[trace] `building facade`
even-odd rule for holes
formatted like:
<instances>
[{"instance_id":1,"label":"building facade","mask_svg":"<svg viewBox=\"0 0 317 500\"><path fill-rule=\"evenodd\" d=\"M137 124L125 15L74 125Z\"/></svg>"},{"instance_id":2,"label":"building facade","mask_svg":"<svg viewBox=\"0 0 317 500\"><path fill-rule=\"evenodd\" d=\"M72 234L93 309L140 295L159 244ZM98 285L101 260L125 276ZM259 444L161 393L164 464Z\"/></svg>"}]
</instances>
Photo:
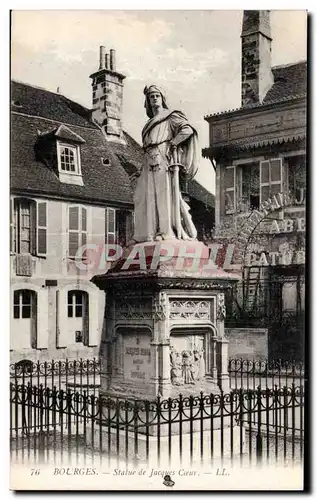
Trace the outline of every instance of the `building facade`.
<instances>
[{"instance_id":1,"label":"building facade","mask_svg":"<svg viewBox=\"0 0 317 500\"><path fill-rule=\"evenodd\" d=\"M202 153L216 163L216 201L214 242L218 242L222 245L233 245L232 264L241 269L242 279L228 302L227 315L227 327L239 328L240 355L244 355L252 337L251 329L259 327L267 328L268 340L268 354L271 358L302 359L304 352L306 187L306 93L307 65L305 61L283 66L271 67L271 50L270 11L243 11L242 41L241 108L204 117L209 124L210 144Z\"/></svg>"},{"instance_id":2,"label":"building facade","mask_svg":"<svg viewBox=\"0 0 317 500\"><path fill-rule=\"evenodd\" d=\"M116 72L114 51L107 55L102 47L100 54L100 66L98 71L91 75L93 110L89 110L59 94L14 81L11 86L11 208L10 212L11 246L11 362L22 359L39 360L66 358L77 358L97 355L104 322L104 296L90 280L92 275L105 272L107 265L102 258L91 267L80 266L80 247L93 243L101 246L114 243L126 244L132 233L133 204L130 177L141 167L142 149L122 128L121 115L124 76Z\"/></svg>"},{"instance_id":3,"label":"building facade","mask_svg":"<svg viewBox=\"0 0 317 500\"><path fill-rule=\"evenodd\" d=\"M10 215L11 315L10 354L12 364L25 358L31 360L72 359L98 356L101 336L107 320L104 316L105 296L91 281L93 275L105 273L109 265L106 260L104 245L118 244L124 247L133 235L133 176L140 170L143 158L143 149L121 127L124 76L116 70L115 51L107 52L100 46L99 69L90 76L92 85L92 110L87 109L62 95L19 82L13 81L11 87L11 173ZM194 181L189 184L187 196L196 218L202 225L204 211L212 214L208 224L214 219L214 199L207 196L199 184ZM86 266L80 249L87 244L98 245L91 256L93 264Z\"/></svg>"}]
</instances>

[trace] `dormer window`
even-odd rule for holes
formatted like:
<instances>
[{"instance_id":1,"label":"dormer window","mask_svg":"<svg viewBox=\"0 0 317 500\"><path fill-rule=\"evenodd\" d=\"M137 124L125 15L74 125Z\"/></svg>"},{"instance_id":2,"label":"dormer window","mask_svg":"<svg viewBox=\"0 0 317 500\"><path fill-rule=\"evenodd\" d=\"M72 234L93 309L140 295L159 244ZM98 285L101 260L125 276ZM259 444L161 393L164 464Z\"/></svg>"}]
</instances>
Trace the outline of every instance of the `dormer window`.
<instances>
[{"instance_id":1,"label":"dormer window","mask_svg":"<svg viewBox=\"0 0 317 500\"><path fill-rule=\"evenodd\" d=\"M63 142L57 141L58 165L59 175L60 181L69 184L83 185L81 170L80 159L80 146L68 144Z\"/></svg>"},{"instance_id":2,"label":"dormer window","mask_svg":"<svg viewBox=\"0 0 317 500\"><path fill-rule=\"evenodd\" d=\"M36 146L36 155L38 159L46 164L51 168L55 170L61 183L72 184L84 186L81 169L81 148L85 140L69 128L64 125L60 126L44 133L38 132L38 138Z\"/></svg>"}]
</instances>

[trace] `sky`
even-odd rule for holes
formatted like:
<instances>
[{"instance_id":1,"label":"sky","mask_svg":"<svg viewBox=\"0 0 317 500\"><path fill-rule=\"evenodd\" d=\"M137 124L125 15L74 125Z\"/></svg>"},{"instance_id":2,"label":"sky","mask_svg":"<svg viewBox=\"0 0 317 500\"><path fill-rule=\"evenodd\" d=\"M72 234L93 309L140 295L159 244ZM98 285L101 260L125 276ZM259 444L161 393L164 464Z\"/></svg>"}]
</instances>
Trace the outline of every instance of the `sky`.
<instances>
[{"instance_id":1,"label":"sky","mask_svg":"<svg viewBox=\"0 0 317 500\"><path fill-rule=\"evenodd\" d=\"M92 108L92 93L90 75L99 68L99 45L105 45L107 53L112 48L116 50L117 70L127 76L124 86L123 128L141 144L141 131L147 118L145 114L143 88L153 83L160 86L165 90L169 107L183 111L198 132L200 147L208 147L208 124L204 119L204 115L239 107L240 101L241 42L242 10L159 11L55 10L37 10L29 11L15 10L12 14L11 53L11 75L13 79L55 91L59 87L60 93L87 107ZM272 55L273 66L306 59L306 11L271 11ZM196 179L210 191L215 192L215 180L212 164L206 159L201 159Z\"/></svg>"}]
</instances>

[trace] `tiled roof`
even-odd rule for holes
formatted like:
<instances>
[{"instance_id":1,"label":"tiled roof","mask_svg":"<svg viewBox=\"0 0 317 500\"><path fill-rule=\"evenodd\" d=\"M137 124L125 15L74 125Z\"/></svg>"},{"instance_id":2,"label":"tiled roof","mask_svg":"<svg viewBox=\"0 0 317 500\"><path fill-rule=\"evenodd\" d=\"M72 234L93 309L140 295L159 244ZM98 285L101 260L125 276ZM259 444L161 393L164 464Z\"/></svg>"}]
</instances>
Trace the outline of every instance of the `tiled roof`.
<instances>
[{"instance_id":1,"label":"tiled roof","mask_svg":"<svg viewBox=\"0 0 317 500\"><path fill-rule=\"evenodd\" d=\"M297 63L281 66L272 67L272 71L274 76L274 83L267 93L262 103L257 103L224 111L213 113L205 116L205 120L211 117L223 115L249 109L259 108L265 105L275 104L281 102L287 101L306 96L307 88L307 61L302 61Z\"/></svg>"},{"instance_id":2,"label":"tiled roof","mask_svg":"<svg viewBox=\"0 0 317 500\"><path fill-rule=\"evenodd\" d=\"M60 123L95 128L90 119L90 111L79 104L74 102L60 94L19 82L12 81L11 90L11 110L29 115L47 118Z\"/></svg>"},{"instance_id":3,"label":"tiled roof","mask_svg":"<svg viewBox=\"0 0 317 500\"><path fill-rule=\"evenodd\" d=\"M90 120L90 111L82 106L59 94L19 82L12 81L11 90L11 189L20 192L71 199L85 200L91 202L124 205L133 205L133 195L129 177L140 169L143 157L143 148L130 136L124 132L125 145L120 143L107 141L100 129ZM80 145L81 155L81 167L84 186L61 183L56 172L38 159L34 149L40 134L59 135L65 139L85 141ZM191 181L188 187L190 196L199 200L210 206L214 206L214 196L195 181Z\"/></svg>"},{"instance_id":4,"label":"tiled roof","mask_svg":"<svg viewBox=\"0 0 317 500\"><path fill-rule=\"evenodd\" d=\"M210 192L194 179L188 184L188 195L193 198L200 201L209 207L215 207L215 196Z\"/></svg>"},{"instance_id":5,"label":"tiled roof","mask_svg":"<svg viewBox=\"0 0 317 500\"><path fill-rule=\"evenodd\" d=\"M11 100L13 101L11 123L11 189L16 191L41 195L63 197L69 199L80 199L92 202L108 203L122 205L131 205L133 193L130 186L129 173L125 165L132 163L140 168L143 155L142 148L128 134L124 133L126 145L110 142L105 139L101 131L89 118L90 114L87 109L60 95L24 84L12 82ZM80 186L61 183L56 172L37 159L34 148L38 138L38 133L48 132L59 127L61 122L65 123L70 130L82 138L86 142L81 145L81 166L84 185ZM103 163L102 158L111 160Z\"/></svg>"},{"instance_id":6,"label":"tiled roof","mask_svg":"<svg viewBox=\"0 0 317 500\"><path fill-rule=\"evenodd\" d=\"M274 77L274 83L273 85L266 95L263 102L264 104L272 102L276 102L280 100L292 98L294 96L306 95L307 83L307 61L297 63L283 66L277 66L272 69Z\"/></svg>"}]
</instances>

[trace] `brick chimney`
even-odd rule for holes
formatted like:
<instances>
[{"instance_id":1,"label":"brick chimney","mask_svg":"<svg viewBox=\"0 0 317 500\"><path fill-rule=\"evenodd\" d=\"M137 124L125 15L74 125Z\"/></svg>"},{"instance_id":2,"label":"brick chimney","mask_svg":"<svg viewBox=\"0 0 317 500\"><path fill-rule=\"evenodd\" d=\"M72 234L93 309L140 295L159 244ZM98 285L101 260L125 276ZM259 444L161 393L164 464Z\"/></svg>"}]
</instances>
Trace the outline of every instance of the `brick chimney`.
<instances>
[{"instance_id":1,"label":"brick chimney","mask_svg":"<svg viewBox=\"0 0 317 500\"><path fill-rule=\"evenodd\" d=\"M271 68L271 45L272 41L270 23L270 11L266 10L245 10L243 14L243 24L241 37L242 41L242 85L241 92L242 106L245 106L256 103L262 103L265 96L272 85L274 80Z\"/></svg>"},{"instance_id":2,"label":"brick chimney","mask_svg":"<svg viewBox=\"0 0 317 500\"><path fill-rule=\"evenodd\" d=\"M107 139L117 141L123 141L122 130L122 115L123 93L123 81L126 77L116 71L115 49L111 49L109 55L106 51L104 46L100 46L99 59L99 70L90 75L92 82L92 105L93 103L92 116L93 120L101 127Z\"/></svg>"}]
</instances>

